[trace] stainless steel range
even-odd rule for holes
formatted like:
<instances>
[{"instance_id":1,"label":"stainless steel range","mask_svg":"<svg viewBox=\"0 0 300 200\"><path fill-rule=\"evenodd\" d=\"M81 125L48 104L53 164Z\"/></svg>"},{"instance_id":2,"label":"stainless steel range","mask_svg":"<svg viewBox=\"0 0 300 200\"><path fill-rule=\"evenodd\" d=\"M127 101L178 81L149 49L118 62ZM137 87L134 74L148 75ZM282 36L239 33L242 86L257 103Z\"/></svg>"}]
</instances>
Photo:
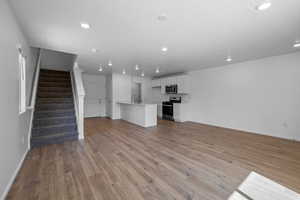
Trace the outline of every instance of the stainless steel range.
<instances>
[{"instance_id":1,"label":"stainless steel range","mask_svg":"<svg viewBox=\"0 0 300 200\"><path fill-rule=\"evenodd\" d=\"M162 118L166 120L170 120L174 121L173 110L173 103L181 103L181 97L170 97L170 100L168 101L163 102L162 105L162 116L163 114Z\"/></svg>"}]
</instances>

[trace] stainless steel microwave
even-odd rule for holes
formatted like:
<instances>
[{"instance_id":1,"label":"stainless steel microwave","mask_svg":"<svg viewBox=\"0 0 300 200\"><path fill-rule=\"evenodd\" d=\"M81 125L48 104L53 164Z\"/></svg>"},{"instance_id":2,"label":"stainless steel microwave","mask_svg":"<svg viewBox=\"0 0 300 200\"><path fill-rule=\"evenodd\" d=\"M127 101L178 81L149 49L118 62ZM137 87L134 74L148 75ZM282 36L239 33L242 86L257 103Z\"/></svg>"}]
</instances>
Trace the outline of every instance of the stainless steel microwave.
<instances>
[{"instance_id":1,"label":"stainless steel microwave","mask_svg":"<svg viewBox=\"0 0 300 200\"><path fill-rule=\"evenodd\" d=\"M165 93L170 94L177 94L178 90L178 86L175 84L173 85L169 85L165 86Z\"/></svg>"}]
</instances>

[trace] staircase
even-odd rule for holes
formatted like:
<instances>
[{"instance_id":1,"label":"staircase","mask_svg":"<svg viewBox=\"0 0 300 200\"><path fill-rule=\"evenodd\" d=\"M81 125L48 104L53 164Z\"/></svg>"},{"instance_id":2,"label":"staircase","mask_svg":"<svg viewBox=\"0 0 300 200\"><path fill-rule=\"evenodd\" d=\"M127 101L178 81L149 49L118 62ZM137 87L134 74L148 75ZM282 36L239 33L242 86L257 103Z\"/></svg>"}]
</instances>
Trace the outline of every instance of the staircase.
<instances>
[{"instance_id":1,"label":"staircase","mask_svg":"<svg viewBox=\"0 0 300 200\"><path fill-rule=\"evenodd\" d=\"M36 103L33 124L31 139L31 147L38 147L43 145L50 144L63 143L64 141L77 140L78 136L75 112L74 107L73 97L70 74L69 72L46 70L41 69L40 71Z\"/></svg>"}]
</instances>

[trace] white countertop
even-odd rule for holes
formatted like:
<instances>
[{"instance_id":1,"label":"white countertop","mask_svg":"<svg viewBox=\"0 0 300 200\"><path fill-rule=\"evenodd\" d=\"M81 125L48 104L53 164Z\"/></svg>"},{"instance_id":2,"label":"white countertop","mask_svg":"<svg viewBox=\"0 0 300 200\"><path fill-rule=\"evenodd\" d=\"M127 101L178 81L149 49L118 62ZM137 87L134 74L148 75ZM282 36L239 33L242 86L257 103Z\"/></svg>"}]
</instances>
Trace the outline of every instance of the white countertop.
<instances>
[{"instance_id":1,"label":"white countertop","mask_svg":"<svg viewBox=\"0 0 300 200\"><path fill-rule=\"evenodd\" d=\"M144 106L147 105L156 105L158 104L150 103L139 103L125 102L117 102L120 104L134 105Z\"/></svg>"},{"instance_id":2,"label":"white countertop","mask_svg":"<svg viewBox=\"0 0 300 200\"><path fill-rule=\"evenodd\" d=\"M120 101L121 102L118 102L120 108L121 118L122 119L140 126L145 127L152 127L157 125L157 104L139 103L124 102Z\"/></svg>"}]
</instances>

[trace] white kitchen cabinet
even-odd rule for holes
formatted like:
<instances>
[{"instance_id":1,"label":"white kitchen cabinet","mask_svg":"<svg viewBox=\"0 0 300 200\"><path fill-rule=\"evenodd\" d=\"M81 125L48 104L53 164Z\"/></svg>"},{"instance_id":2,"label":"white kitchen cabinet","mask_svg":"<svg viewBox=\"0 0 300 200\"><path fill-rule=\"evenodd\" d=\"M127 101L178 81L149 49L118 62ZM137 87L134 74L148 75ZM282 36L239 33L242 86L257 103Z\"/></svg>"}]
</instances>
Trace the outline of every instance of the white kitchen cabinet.
<instances>
[{"instance_id":1,"label":"white kitchen cabinet","mask_svg":"<svg viewBox=\"0 0 300 200\"><path fill-rule=\"evenodd\" d=\"M176 85L177 83L177 76L173 76L175 77L170 77L169 82L170 85Z\"/></svg>"},{"instance_id":2,"label":"white kitchen cabinet","mask_svg":"<svg viewBox=\"0 0 300 200\"><path fill-rule=\"evenodd\" d=\"M164 78L165 82L165 85L170 86L168 85L173 85L177 84L177 80L176 76L170 76L172 77L168 77Z\"/></svg>"},{"instance_id":3,"label":"white kitchen cabinet","mask_svg":"<svg viewBox=\"0 0 300 200\"><path fill-rule=\"evenodd\" d=\"M161 85L161 93L164 94L165 94L165 87L167 84L167 78L163 78L159 79L162 81L160 81Z\"/></svg>"},{"instance_id":4,"label":"white kitchen cabinet","mask_svg":"<svg viewBox=\"0 0 300 200\"><path fill-rule=\"evenodd\" d=\"M177 76L173 76L162 78L157 79L153 79L151 83L152 87L160 87L161 89L161 93L164 94L165 94L165 86L174 85L178 85L178 93L181 94L188 94L189 92L189 82L188 75L179 75Z\"/></svg>"},{"instance_id":5,"label":"white kitchen cabinet","mask_svg":"<svg viewBox=\"0 0 300 200\"><path fill-rule=\"evenodd\" d=\"M188 121L188 104L184 103L174 103L173 106L173 116L175 121L178 122L183 122Z\"/></svg>"},{"instance_id":6,"label":"white kitchen cabinet","mask_svg":"<svg viewBox=\"0 0 300 200\"><path fill-rule=\"evenodd\" d=\"M153 79L151 82L151 86L154 87L161 87L161 79Z\"/></svg>"}]
</instances>

